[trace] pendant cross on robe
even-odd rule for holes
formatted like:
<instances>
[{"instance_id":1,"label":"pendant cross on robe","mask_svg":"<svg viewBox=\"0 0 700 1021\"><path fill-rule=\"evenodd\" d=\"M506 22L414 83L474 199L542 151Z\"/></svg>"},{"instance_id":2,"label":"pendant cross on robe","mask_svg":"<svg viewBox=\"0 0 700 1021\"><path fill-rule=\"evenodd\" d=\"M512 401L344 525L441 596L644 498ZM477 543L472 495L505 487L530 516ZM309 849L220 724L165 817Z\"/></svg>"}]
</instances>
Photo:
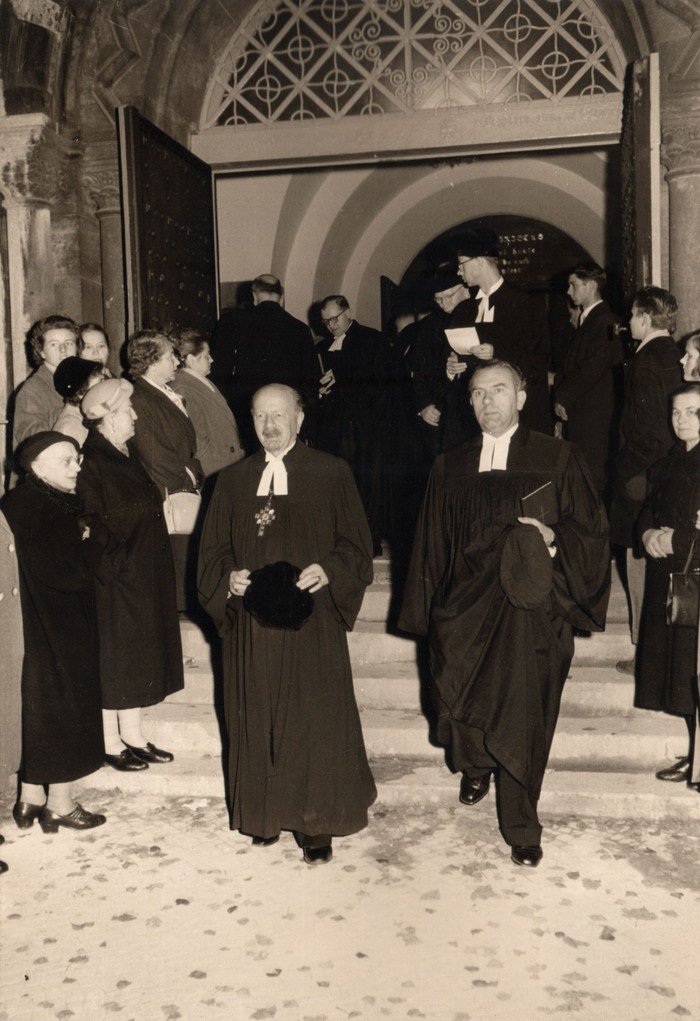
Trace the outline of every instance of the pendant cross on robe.
<instances>
[{"instance_id":1,"label":"pendant cross on robe","mask_svg":"<svg viewBox=\"0 0 700 1021\"><path fill-rule=\"evenodd\" d=\"M270 488L265 505L255 514L255 520L258 527L257 537L262 537L267 526L275 520L275 511L272 505L273 495L273 487L272 482Z\"/></svg>"}]
</instances>

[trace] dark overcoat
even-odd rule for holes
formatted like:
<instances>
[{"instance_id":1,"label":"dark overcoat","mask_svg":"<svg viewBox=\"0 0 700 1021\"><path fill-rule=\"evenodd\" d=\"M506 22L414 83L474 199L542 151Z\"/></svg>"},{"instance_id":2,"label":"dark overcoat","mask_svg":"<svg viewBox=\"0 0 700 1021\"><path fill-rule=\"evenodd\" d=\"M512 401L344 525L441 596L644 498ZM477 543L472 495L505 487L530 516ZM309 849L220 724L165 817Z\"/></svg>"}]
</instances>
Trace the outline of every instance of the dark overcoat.
<instances>
[{"instance_id":1,"label":"dark overcoat","mask_svg":"<svg viewBox=\"0 0 700 1021\"><path fill-rule=\"evenodd\" d=\"M318 343L317 349L324 371L333 370L335 382L329 393L321 397L317 434L317 447L346 460L351 466L375 542L385 536L387 524L391 517L391 492L390 431L392 390L391 383L390 351L383 334L353 320L348 329L340 350L330 351L332 337Z\"/></svg>"},{"instance_id":2,"label":"dark overcoat","mask_svg":"<svg viewBox=\"0 0 700 1021\"><path fill-rule=\"evenodd\" d=\"M667 334L650 339L634 356L625 371L624 404L621 416L619 450L615 464L615 475L611 514L611 541L625 547L632 548L635 540L635 524L649 491L648 471L668 453L675 440L670 424L670 394L683 380L678 348L673 339Z\"/></svg>"},{"instance_id":3,"label":"dark overcoat","mask_svg":"<svg viewBox=\"0 0 700 1021\"><path fill-rule=\"evenodd\" d=\"M700 567L700 533L694 527L697 512L700 508L700 444L688 452L680 443L652 470L652 488L637 521L637 534L639 541L647 528L673 527L673 556L655 559L647 555L644 597L636 659L635 707L691 716L695 713L694 693L696 668L697 628L679 627L666 624L666 606L670 575L684 570L692 542L697 538L691 569Z\"/></svg>"},{"instance_id":4,"label":"dark overcoat","mask_svg":"<svg viewBox=\"0 0 700 1021\"><path fill-rule=\"evenodd\" d=\"M551 435L552 425L548 381L550 355L549 334L544 304L540 297L520 290L505 281L489 298L490 307L494 310L493 322L476 323L480 303L473 292L452 311L447 328L476 327L480 343L490 343L494 349L494 359L504 360L516 366L527 380L527 399L520 417L524 426ZM453 380L447 392L443 417L443 449L448 450L481 432L470 406L468 386L473 370L489 364L472 356L460 356L468 365L467 371Z\"/></svg>"},{"instance_id":5,"label":"dark overcoat","mask_svg":"<svg viewBox=\"0 0 700 1021\"><path fill-rule=\"evenodd\" d=\"M236 421L223 395L212 383L192 372L180 368L171 386L185 401L188 414L195 430L197 446L196 454L206 478L216 473L224 467L236 462L244 456Z\"/></svg>"},{"instance_id":6,"label":"dark overcoat","mask_svg":"<svg viewBox=\"0 0 700 1021\"><path fill-rule=\"evenodd\" d=\"M572 445L519 427L511 439L506 469L479 473L482 437L436 458L416 535L398 626L410 632L428 636L431 672L435 689L438 739L448 748L453 769L466 769L470 763L467 736L471 727L482 731L488 752L537 800L558 716L561 695L573 653L572 628L603 630L611 580L606 514L577 451ZM553 527L557 549L552 590L541 605L528 610L510 603L499 577L504 544L522 514L521 498L550 482L555 492L559 518Z\"/></svg>"},{"instance_id":7,"label":"dark overcoat","mask_svg":"<svg viewBox=\"0 0 700 1021\"><path fill-rule=\"evenodd\" d=\"M249 834L270 837L287 828L311 836L323 834L340 835L356 832L367 824L367 810L377 794L367 760L353 686L346 634L354 625L365 589L372 579L372 549L366 519L348 466L336 458L297 442L284 459L288 474L288 495L273 497L274 519L260 536L256 517L267 501L255 494L266 462L262 451L220 472L204 526L200 549L199 596L223 638L224 702L229 743L228 768L232 827ZM314 613L299 631L265 628L244 608L242 598L228 595L230 572L246 568L252 570L283 559L302 569L315 562L321 565L330 582L314 595Z\"/></svg>"},{"instance_id":8,"label":"dark overcoat","mask_svg":"<svg viewBox=\"0 0 700 1021\"><path fill-rule=\"evenodd\" d=\"M104 760L99 663L98 627L95 607L94 574L100 551L80 515L76 496L58 493L31 475L4 498L2 508L14 534L19 564L25 650L22 679L22 779L33 784L64 783L74 781L98 769Z\"/></svg>"},{"instance_id":9,"label":"dark overcoat","mask_svg":"<svg viewBox=\"0 0 700 1021\"><path fill-rule=\"evenodd\" d=\"M565 430L567 439L577 444L587 461L595 486L601 494L607 491L611 458L616 450L621 398L621 375L624 353L621 341L614 331L617 318L605 302L599 302L589 313L575 332L567 351L563 376L556 386L555 399L565 408L567 415Z\"/></svg>"},{"instance_id":10,"label":"dark overcoat","mask_svg":"<svg viewBox=\"0 0 700 1021\"><path fill-rule=\"evenodd\" d=\"M135 378L133 382L134 389L131 402L138 416L135 427L134 445L149 476L156 484L164 500L166 488L169 493L180 492L191 492L195 487L186 469L190 469L198 483L203 477L202 468L196 456L196 435L192 422L167 395L141 378Z\"/></svg>"},{"instance_id":11,"label":"dark overcoat","mask_svg":"<svg viewBox=\"0 0 700 1021\"><path fill-rule=\"evenodd\" d=\"M117 547L102 556L96 584L103 708L122 709L152 705L184 687L181 641L177 613L174 565L158 489L143 467L133 446L129 443L129 457L122 453L95 430L91 430L84 447L85 460L78 479L77 492L86 510L99 516Z\"/></svg>"},{"instance_id":12,"label":"dark overcoat","mask_svg":"<svg viewBox=\"0 0 700 1021\"><path fill-rule=\"evenodd\" d=\"M19 571L14 537L5 516L0 511L0 648L2 652L2 666L0 672L0 791L4 792L9 778L19 768L21 749L21 682L24 651L20 590Z\"/></svg>"}]
</instances>

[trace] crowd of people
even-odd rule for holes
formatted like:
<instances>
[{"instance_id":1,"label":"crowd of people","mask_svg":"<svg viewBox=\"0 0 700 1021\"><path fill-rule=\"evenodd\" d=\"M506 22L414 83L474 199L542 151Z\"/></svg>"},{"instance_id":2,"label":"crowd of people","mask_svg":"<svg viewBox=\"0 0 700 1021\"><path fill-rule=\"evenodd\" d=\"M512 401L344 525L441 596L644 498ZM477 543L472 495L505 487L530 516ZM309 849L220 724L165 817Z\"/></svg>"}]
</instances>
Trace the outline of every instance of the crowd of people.
<instances>
[{"instance_id":1,"label":"crowd of people","mask_svg":"<svg viewBox=\"0 0 700 1021\"><path fill-rule=\"evenodd\" d=\"M398 627L428 640L436 729L467 806L478 804L495 778L501 830L515 864L533 867L543 858L537 805L574 641L605 627L613 546L627 588L636 658L617 667L635 676L635 706L685 718L689 753L655 775L700 790L697 660L700 502L700 331L687 338L684 354L674 338L677 304L669 291L649 285L634 295L629 322L631 350L622 345L623 324L605 300L606 274L592 262L573 267L567 277L573 328L559 372L553 372L544 303L502 278L496 235L485 229L469 233L431 276L432 310L403 317L391 337L358 323L345 296L332 293L318 303L323 339L285 309L282 282L268 273L252 282L252 303L225 311L210 338L192 327L140 330L127 340L124 374L111 373L109 338L100 325L53 314L35 324L28 339L35 369L13 398L13 472L1 505L0 611L3 640L2 783L19 767L20 786L12 817L18 827L91 829L106 819L76 802L72 784L103 765L118 771L141 771L174 759L143 733L141 713L184 685L179 616L204 607L222 642L231 826L266 847L291 830L310 865L331 860L332 838L361 830L376 794L354 697L346 634L353 627L383 539L407 553Z\"/></svg>"}]
</instances>

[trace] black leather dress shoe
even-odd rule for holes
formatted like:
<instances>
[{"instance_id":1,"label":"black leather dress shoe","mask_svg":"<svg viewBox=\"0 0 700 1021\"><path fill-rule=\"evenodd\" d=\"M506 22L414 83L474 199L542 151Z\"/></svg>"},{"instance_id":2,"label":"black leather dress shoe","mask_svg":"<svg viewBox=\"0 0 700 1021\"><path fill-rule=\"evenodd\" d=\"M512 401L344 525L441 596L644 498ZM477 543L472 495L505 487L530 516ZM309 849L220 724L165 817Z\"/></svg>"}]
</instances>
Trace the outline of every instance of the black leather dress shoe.
<instances>
[{"instance_id":1,"label":"black leather dress shoe","mask_svg":"<svg viewBox=\"0 0 700 1021\"><path fill-rule=\"evenodd\" d=\"M135 756L130 748L126 747L117 755L105 754L104 760L106 764L118 771L124 772L133 771L140 771L148 768L148 763L144 762Z\"/></svg>"},{"instance_id":2,"label":"black leather dress shoe","mask_svg":"<svg viewBox=\"0 0 700 1021\"><path fill-rule=\"evenodd\" d=\"M333 853L332 846L328 845L315 848L304 847L303 852L303 859L305 863L310 865L327 863L331 861Z\"/></svg>"},{"instance_id":3,"label":"black leather dress shoe","mask_svg":"<svg viewBox=\"0 0 700 1021\"><path fill-rule=\"evenodd\" d=\"M533 868L538 866L543 856L543 852L540 845L535 845L531 846L513 846L511 850L511 859L515 864Z\"/></svg>"},{"instance_id":4,"label":"black leather dress shoe","mask_svg":"<svg viewBox=\"0 0 700 1021\"><path fill-rule=\"evenodd\" d=\"M672 782L680 782L687 781L689 777L689 757L684 757L679 759L672 766L666 767L656 772L655 776L657 780Z\"/></svg>"},{"instance_id":5,"label":"black leather dress shoe","mask_svg":"<svg viewBox=\"0 0 700 1021\"><path fill-rule=\"evenodd\" d=\"M58 814L44 807L39 818L39 823L44 833L56 833L60 827L82 830L98 827L106 822L106 816L99 814L91 813L83 808L80 804L76 803L72 812L65 815Z\"/></svg>"},{"instance_id":6,"label":"black leather dress shoe","mask_svg":"<svg viewBox=\"0 0 700 1021\"><path fill-rule=\"evenodd\" d=\"M137 758L145 763L162 764L172 762L174 758L173 754L167 751L159 749L148 741L145 747L136 747L125 743L127 749Z\"/></svg>"},{"instance_id":7,"label":"black leather dress shoe","mask_svg":"<svg viewBox=\"0 0 700 1021\"><path fill-rule=\"evenodd\" d=\"M4 861L0 860L0 874L2 874L8 871L8 865Z\"/></svg>"},{"instance_id":8,"label":"black leather dress shoe","mask_svg":"<svg viewBox=\"0 0 700 1021\"><path fill-rule=\"evenodd\" d=\"M475 805L483 799L488 793L490 784L490 772L479 778L471 778L464 772L460 784L460 792L459 799L461 803L470 807Z\"/></svg>"},{"instance_id":9,"label":"black leather dress shoe","mask_svg":"<svg viewBox=\"0 0 700 1021\"><path fill-rule=\"evenodd\" d=\"M19 801L14 805L12 812L13 818L18 828L23 829L29 829L40 815L44 806L39 806L27 802Z\"/></svg>"},{"instance_id":10,"label":"black leather dress shoe","mask_svg":"<svg viewBox=\"0 0 700 1021\"><path fill-rule=\"evenodd\" d=\"M268 847L277 843L280 839L279 835L268 838L257 836L252 836L252 846L261 847Z\"/></svg>"}]
</instances>

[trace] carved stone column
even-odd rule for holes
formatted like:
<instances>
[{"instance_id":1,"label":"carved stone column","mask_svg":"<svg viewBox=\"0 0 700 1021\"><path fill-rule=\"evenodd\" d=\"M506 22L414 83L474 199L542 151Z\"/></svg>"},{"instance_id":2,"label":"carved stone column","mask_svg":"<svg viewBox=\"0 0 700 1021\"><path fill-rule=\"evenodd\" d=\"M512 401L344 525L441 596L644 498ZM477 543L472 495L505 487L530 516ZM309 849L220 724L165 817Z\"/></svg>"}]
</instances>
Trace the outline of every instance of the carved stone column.
<instances>
[{"instance_id":1,"label":"carved stone column","mask_svg":"<svg viewBox=\"0 0 700 1021\"><path fill-rule=\"evenodd\" d=\"M694 111L694 116L686 116L685 123L667 124L662 133L662 159L667 168L666 180L669 186L669 263L670 289L679 303L678 337L700 327L700 276L697 269L700 258L700 114Z\"/></svg>"},{"instance_id":2,"label":"carved stone column","mask_svg":"<svg viewBox=\"0 0 700 1021\"><path fill-rule=\"evenodd\" d=\"M88 153L83 174L83 191L94 210L99 223L101 268L103 323L111 340L110 369L117 374L121 372L119 353L125 339L125 318L124 268L122 246L122 232L116 142L102 144L99 149Z\"/></svg>"},{"instance_id":3,"label":"carved stone column","mask_svg":"<svg viewBox=\"0 0 700 1021\"><path fill-rule=\"evenodd\" d=\"M9 300L12 338L12 365L10 373L4 384L10 390L25 378L27 369L24 347L26 331L35 320L54 311L54 267L51 230L51 207L62 188L66 151L61 139L50 127L49 120L43 113L0 117L0 192L7 215L9 295L4 296Z\"/></svg>"}]
</instances>

